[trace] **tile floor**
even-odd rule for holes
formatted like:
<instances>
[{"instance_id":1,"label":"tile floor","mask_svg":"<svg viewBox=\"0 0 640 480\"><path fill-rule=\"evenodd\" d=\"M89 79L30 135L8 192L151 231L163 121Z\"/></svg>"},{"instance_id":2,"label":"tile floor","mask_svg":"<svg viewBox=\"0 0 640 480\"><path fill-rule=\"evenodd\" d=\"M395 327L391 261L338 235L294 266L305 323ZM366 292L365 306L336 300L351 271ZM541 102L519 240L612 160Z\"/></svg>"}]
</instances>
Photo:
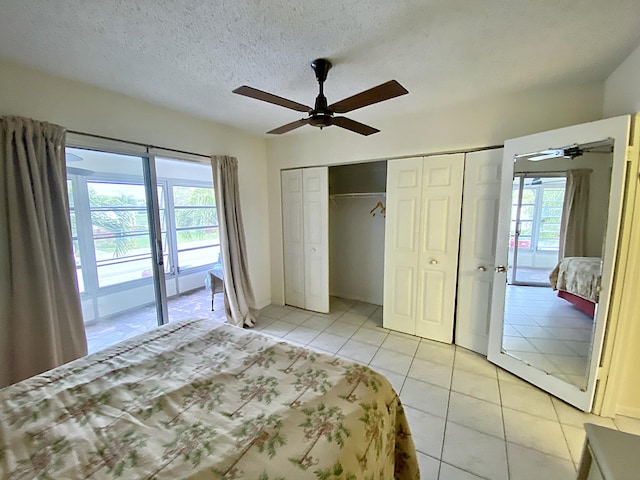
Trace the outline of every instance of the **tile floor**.
<instances>
[{"instance_id":1,"label":"tile floor","mask_svg":"<svg viewBox=\"0 0 640 480\"><path fill-rule=\"evenodd\" d=\"M485 358L459 347L434 342L381 328L383 310L379 306L341 299L332 298L330 314L319 314L286 306L269 306L261 312L256 328L268 334L366 364L384 374L398 391L407 413L418 452L423 479L458 480L486 479L491 480L562 480L575 478L584 438L583 422L591 422L640 434L640 420L621 417L610 419L583 413L487 362Z\"/></svg>"},{"instance_id":2,"label":"tile floor","mask_svg":"<svg viewBox=\"0 0 640 480\"><path fill-rule=\"evenodd\" d=\"M562 299L549 287L516 286L508 284L505 302L505 324L503 348L512 355L546 372L582 388L586 386L586 376L593 332L593 319Z\"/></svg>"}]
</instances>

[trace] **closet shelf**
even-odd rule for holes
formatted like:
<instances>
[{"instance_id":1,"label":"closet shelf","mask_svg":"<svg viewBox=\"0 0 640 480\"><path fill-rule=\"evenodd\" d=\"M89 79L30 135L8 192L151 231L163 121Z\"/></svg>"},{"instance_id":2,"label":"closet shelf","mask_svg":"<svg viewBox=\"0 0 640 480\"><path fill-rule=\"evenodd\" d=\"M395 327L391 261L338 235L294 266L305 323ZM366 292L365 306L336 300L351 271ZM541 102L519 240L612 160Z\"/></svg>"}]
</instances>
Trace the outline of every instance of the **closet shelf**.
<instances>
[{"instance_id":1,"label":"closet shelf","mask_svg":"<svg viewBox=\"0 0 640 480\"><path fill-rule=\"evenodd\" d=\"M350 193L334 194L330 194L329 197L330 199L339 198L366 198L373 197L386 196L386 192L366 192L364 193Z\"/></svg>"}]
</instances>

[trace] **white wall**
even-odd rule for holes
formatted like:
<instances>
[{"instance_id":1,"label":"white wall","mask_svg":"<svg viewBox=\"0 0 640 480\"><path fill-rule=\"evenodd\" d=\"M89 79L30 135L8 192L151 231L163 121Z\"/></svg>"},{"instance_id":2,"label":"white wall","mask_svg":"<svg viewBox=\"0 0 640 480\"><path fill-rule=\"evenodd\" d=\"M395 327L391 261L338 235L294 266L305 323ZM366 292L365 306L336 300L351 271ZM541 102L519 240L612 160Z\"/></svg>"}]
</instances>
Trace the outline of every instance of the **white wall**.
<instances>
[{"instance_id":1,"label":"white wall","mask_svg":"<svg viewBox=\"0 0 640 480\"><path fill-rule=\"evenodd\" d=\"M636 112L640 112L640 46L609 76L605 83L604 92L603 117L606 118L626 114L631 114Z\"/></svg>"},{"instance_id":2,"label":"white wall","mask_svg":"<svg viewBox=\"0 0 640 480\"><path fill-rule=\"evenodd\" d=\"M265 141L260 137L248 134L239 130L81 83L55 77L11 63L0 61L0 115L14 115L25 116L58 124L70 129L165 147L207 154L224 154L236 156L239 162L239 184L248 246L249 268L258 306L263 307L271 302L268 206L267 171Z\"/></svg>"},{"instance_id":3,"label":"white wall","mask_svg":"<svg viewBox=\"0 0 640 480\"><path fill-rule=\"evenodd\" d=\"M385 218L378 213L374 217L369 212L379 201L386 204L384 195L378 195L374 197L360 198L335 198L329 207L330 257L330 295L381 305L383 300Z\"/></svg>"},{"instance_id":4,"label":"white wall","mask_svg":"<svg viewBox=\"0 0 640 480\"><path fill-rule=\"evenodd\" d=\"M393 119L374 125L382 131L368 138L333 127L321 131L306 127L308 133L289 135L267 140L268 175L269 185L269 215L271 242L271 267L272 302L283 303L284 299L283 287L282 230L280 187L280 169L319 165L333 165L391 157L499 144L503 143L505 139L598 119L601 115L603 92L602 84L588 84L565 89L517 93L458 106L444 111L434 111ZM358 120L358 114L354 112L353 119Z\"/></svg>"}]
</instances>

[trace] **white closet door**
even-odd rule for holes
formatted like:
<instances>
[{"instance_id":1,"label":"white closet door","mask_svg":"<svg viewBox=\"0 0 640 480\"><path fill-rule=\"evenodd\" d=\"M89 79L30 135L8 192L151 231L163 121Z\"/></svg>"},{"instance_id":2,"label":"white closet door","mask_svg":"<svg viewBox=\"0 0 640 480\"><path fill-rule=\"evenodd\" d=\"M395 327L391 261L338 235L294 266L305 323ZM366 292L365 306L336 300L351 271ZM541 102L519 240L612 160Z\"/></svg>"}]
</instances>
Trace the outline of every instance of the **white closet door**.
<instances>
[{"instance_id":1,"label":"white closet door","mask_svg":"<svg viewBox=\"0 0 640 480\"><path fill-rule=\"evenodd\" d=\"M422 177L422 190L419 232L419 259L417 283L417 302L416 335L447 343L452 343L455 308L462 195L464 161L464 153L429 157L424 159Z\"/></svg>"},{"instance_id":2,"label":"white closet door","mask_svg":"<svg viewBox=\"0 0 640 480\"><path fill-rule=\"evenodd\" d=\"M323 167L302 169L304 215L303 219L304 241L304 261L305 265L304 286L304 309L325 313L329 313L329 250L328 227L328 167Z\"/></svg>"},{"instance_id":3,"label":"white closet door","mask_svg":"<svg viewBox=\"0 0 640 480\"><path fill-rule=\"evenodd\" d=\"M417 273L419 257L418 239L423 158L412 158L389 161L387 167L387 199L385 233L384 298L383 327L411 334L416 334L416 299Z\"/></svg>"},{"instance_id":4,"label":"white closet door","mask_svg":"<svg viewBox=\"0 0 640 480\"><path fill-rule=\"evenodd\" d=\"M483 355L487 354L492 289L494 276L497 223L498 219L503 149L467 153L465 159L465 166L462 213L456 324L455 333L455 343Z\"/></svg>"},{"instance_id":5,"label":"white closet door","mask_svg":"<svg viewBox=\"0 0 640 480\"><path fill-rule=\"evenodd\" d=\"M299 168L298 170L286 170L281 172L283 228L284 260L285 303L300 308L305 308L305 268L304 245L303 214L303 195L302 172Z\"/></svg>"}]
</instances>

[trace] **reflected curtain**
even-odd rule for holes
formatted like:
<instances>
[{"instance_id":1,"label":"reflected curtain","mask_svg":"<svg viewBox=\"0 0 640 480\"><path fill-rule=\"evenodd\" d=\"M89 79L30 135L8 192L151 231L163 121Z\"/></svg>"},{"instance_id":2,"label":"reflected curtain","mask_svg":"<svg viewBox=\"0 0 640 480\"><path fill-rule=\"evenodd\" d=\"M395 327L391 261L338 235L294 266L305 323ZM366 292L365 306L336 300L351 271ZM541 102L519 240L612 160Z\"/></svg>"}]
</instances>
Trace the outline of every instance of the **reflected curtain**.
<instances>
[{"instance_id":1,"label":"reflected curtain","mask_svg":"<svg viewBox=\"0 0 640 480\"><path fill-rule=\"evenodd\" d=\"M588 211L589 190L591 170L587 169L575 169L567 171L567 176L560 232L560 239L559 260L568 257L577 257L586 256L586 235Z\"/></svg>"},{"instance_id":2,"label":"reflected curtain","mask_svg":"<svg viewBox=\"0 0 640 480\"><path fill-rule=\"evenodd\" d=\"M9 116L0 119L0 387L19 381L63 364L87 354L87 346L75 271L69 210L64 151L65 131L62 127L29 119Z\"/></svg>"},{"instance_id":3,"label":"reflected curtain","mask_svg":"<svg viewBox=\"0 0 640 480\"><path fill-rule=\"evenodd\" d=\"M236 158L225 156L211 156L213 171L214 186L216 201L216 207L219 229L220 246L223 268L224 297L227 322L237 326L253 327L257 313L255 306L255 302L248 271L247 251L240 204L238 177L238 163Z\"/></svg>"}]
</instances>

